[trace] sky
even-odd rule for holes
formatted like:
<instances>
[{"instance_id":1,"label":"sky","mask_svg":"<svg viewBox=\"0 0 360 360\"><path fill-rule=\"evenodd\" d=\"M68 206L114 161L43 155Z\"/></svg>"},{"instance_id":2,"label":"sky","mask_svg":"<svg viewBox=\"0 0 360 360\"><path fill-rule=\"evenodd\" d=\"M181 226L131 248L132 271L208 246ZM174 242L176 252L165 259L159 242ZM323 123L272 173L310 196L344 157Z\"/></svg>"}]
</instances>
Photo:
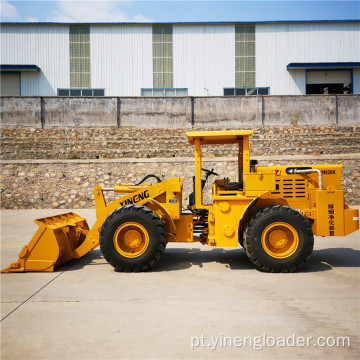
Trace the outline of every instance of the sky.
<instances>
[{"instance_id":1,"label":"sky","mask_svg":"<svg viewBox=\"0 0 360 360\"><path fill-rule=\"evenodd\" d=\"M35 1L1 0L1 22L8 22L178 22L223 21L229 22L236 21L297 20L323 20L346 19L360 19L360 0L354 1L337 0L329 1L322 0L312 1L308 0L298 1L272 1L268 0L258 1L237 1L233 0L223 1L209 1L201 0L193 1L151 0L145 1L131 0L123 1L69 0Z\"/></svg>"}]
</instances>

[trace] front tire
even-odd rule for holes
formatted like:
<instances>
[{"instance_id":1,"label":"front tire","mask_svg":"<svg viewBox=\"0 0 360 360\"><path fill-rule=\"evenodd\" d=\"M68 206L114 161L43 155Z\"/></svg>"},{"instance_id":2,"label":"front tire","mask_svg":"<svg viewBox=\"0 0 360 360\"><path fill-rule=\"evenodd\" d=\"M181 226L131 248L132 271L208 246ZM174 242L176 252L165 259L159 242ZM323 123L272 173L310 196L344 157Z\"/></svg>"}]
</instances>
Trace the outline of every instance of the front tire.
<instances>
[{"instance_id":1,"label":"front tire","mask_svg":"<svg viewBox=\"0 0 360 360\"><path fill-rule=\"evenodd\" d=\"M246 253L249 258L256 266L265 271L274 272L294 272L301 268L309 258L313 249L314 239L310 224L300 213L287 206L277 205L272 205L261 209L253 215L245 227L244 232L244 248Z\"/></svg>"},{"instance_id":2,"label":"front tire","mask_svg":"<svg viewBox=\"0 0 360 360\"><path fill-rule=\"evenodd\" d=\"M102 225L99 238L100 248L105 259L118 271L133 272L146 271L157 263L163 254L166 246L166 231L163 223L157 214L150 209L144 206L132 205L128 205L119 208L112 212L106 219Z\"/></svg>"}]
</instances>

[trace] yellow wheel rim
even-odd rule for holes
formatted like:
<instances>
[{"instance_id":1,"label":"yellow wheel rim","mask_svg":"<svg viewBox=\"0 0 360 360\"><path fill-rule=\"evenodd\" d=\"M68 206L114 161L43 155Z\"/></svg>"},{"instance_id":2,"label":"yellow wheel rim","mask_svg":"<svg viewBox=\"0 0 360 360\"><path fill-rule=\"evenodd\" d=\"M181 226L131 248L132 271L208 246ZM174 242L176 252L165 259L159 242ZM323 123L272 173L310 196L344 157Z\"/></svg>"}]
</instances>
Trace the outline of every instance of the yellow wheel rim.
<instances>
[{"instance_id":1,"label":"yellow wheel rim","mask_svg":"<svg viewBox=\"0 0 360 360\"><path fill-rule=\"evenodd\" d=\"M147 231L144 226L136 222L126 222L117 228L114 234L113 238L113 242L114 246L118 253L125 257L129 258L133 258L138 257L144 253L148 247L149 243L149 236Z\"/></svg>"},{"instance_id":2,"label":"yellow wheel rim","mask_svg":"<svg viewBox=\"0 0 360 360\"><path fill-rule=\"evenodd\" d=\"M279 259L285 258L289 257L295 253L298 247L299 243L299 239L298 234L294 227L287 223L283 222L276 222L267 226L263 232L261 238L261 242L262 246L266 253L272 257Z\"/></svg>"}]
</instances>

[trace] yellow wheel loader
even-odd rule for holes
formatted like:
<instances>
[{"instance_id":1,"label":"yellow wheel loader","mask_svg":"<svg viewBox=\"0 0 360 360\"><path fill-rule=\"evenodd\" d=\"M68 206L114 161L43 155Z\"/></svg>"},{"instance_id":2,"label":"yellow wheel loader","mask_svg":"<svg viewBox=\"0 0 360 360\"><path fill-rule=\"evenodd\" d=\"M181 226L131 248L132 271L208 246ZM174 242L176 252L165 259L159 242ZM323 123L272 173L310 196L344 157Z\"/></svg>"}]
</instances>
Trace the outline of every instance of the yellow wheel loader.
<instances>
[{"instance_id":1,"label":"yellow wheel loader","mask_svg":"<svg viewBox=\"0 0 360 360\"><path fill-rule=\"evenodd\" d=\"M156 175L149 175L136 185L119 184L112 188L94 187L96 222L90 230L84 218L71 213L35 220L39 228L27 246L21 250L18 260L2 272L50 271L68 260L81 257L99 245L104 257L117 271L134 272L148 270L160 260L168 242L199 242L210 246L231 247L243 246L249 259L261 270L275 272L292 272L298 270L309 258L313 250L314 236L344 236L359 229L359 210L349 208L345 203L341 183L341 165L296 165L260 167L255 160L250 160L249 138L254 131L217 131L213 132L187 132L188 142L195 147L195 175L193 179L194 188L189 197L189 204L184 211L182 205L182 179L172 178L162 181ZM202 167L201 146L238 144L238 173L235 181ZM212 185L212 204L204 204L202 198L204 188L211 175L217 177ZM104 195L108 190L120 194L118 198L107 205ZM153 177L158 183L143 183Z\"/></svg>"}]
</instances>

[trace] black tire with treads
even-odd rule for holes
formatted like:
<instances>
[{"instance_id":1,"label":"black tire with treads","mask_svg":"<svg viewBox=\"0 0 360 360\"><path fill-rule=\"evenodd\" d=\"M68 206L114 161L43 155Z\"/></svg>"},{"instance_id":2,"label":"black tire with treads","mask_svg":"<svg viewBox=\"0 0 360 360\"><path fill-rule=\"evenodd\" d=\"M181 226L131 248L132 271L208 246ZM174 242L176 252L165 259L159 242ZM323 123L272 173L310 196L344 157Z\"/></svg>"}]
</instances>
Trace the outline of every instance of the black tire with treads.
<instances>
[{"instance_id":1,"label":"black tire with treads","mask_svg":"<svg viewBox=\"0 0 360 360\"><path fill-rule=\"evenodd\" d=\"M239 229L238 241L241 247L244 247L244 229L243 227L240 231Z\"/></svg>"},{"instance_id":2,"label":"black tire with treads","mask_svg":"<svg viewBox=\"0 0 360 360\"><path fill-rule=\"evenodd\" d=\"M310 224L307 219L295 210L287 206L279 205L270 205L259 210L251 217L245 227L243 235L243 243L245 251L249 259L259 268L265 271L272 272L294 272L301 268L308 260L313 250L314 238ZM263 248L261 240L262 234L266 227L275 222L284 222L292 226L297 233L299 241L296 251L291 256L284 258L275 258L268 254Z\"/></svg>"},{"instance_id":3,"label":"black tire with treads","mask_svg":"<svg viewBox=\"0 0 360 360\"><path fill-rule=\"evenodd\" d=\"M100 247L104 257L117 271L132 272L146 271L156 264L163 255L166 245L166 231L163 223L157 214L150 209L144 206L134 205L126 205L115 210L108 216L101 227L99 239ZM146 230L149 236L149 243L147 248L144 253L137 257L133 258L129 258L121 255L116 249L113 242L114 234L119 227L126 222L134 222L143 226Z\"/></svg>"}]
</instances>

